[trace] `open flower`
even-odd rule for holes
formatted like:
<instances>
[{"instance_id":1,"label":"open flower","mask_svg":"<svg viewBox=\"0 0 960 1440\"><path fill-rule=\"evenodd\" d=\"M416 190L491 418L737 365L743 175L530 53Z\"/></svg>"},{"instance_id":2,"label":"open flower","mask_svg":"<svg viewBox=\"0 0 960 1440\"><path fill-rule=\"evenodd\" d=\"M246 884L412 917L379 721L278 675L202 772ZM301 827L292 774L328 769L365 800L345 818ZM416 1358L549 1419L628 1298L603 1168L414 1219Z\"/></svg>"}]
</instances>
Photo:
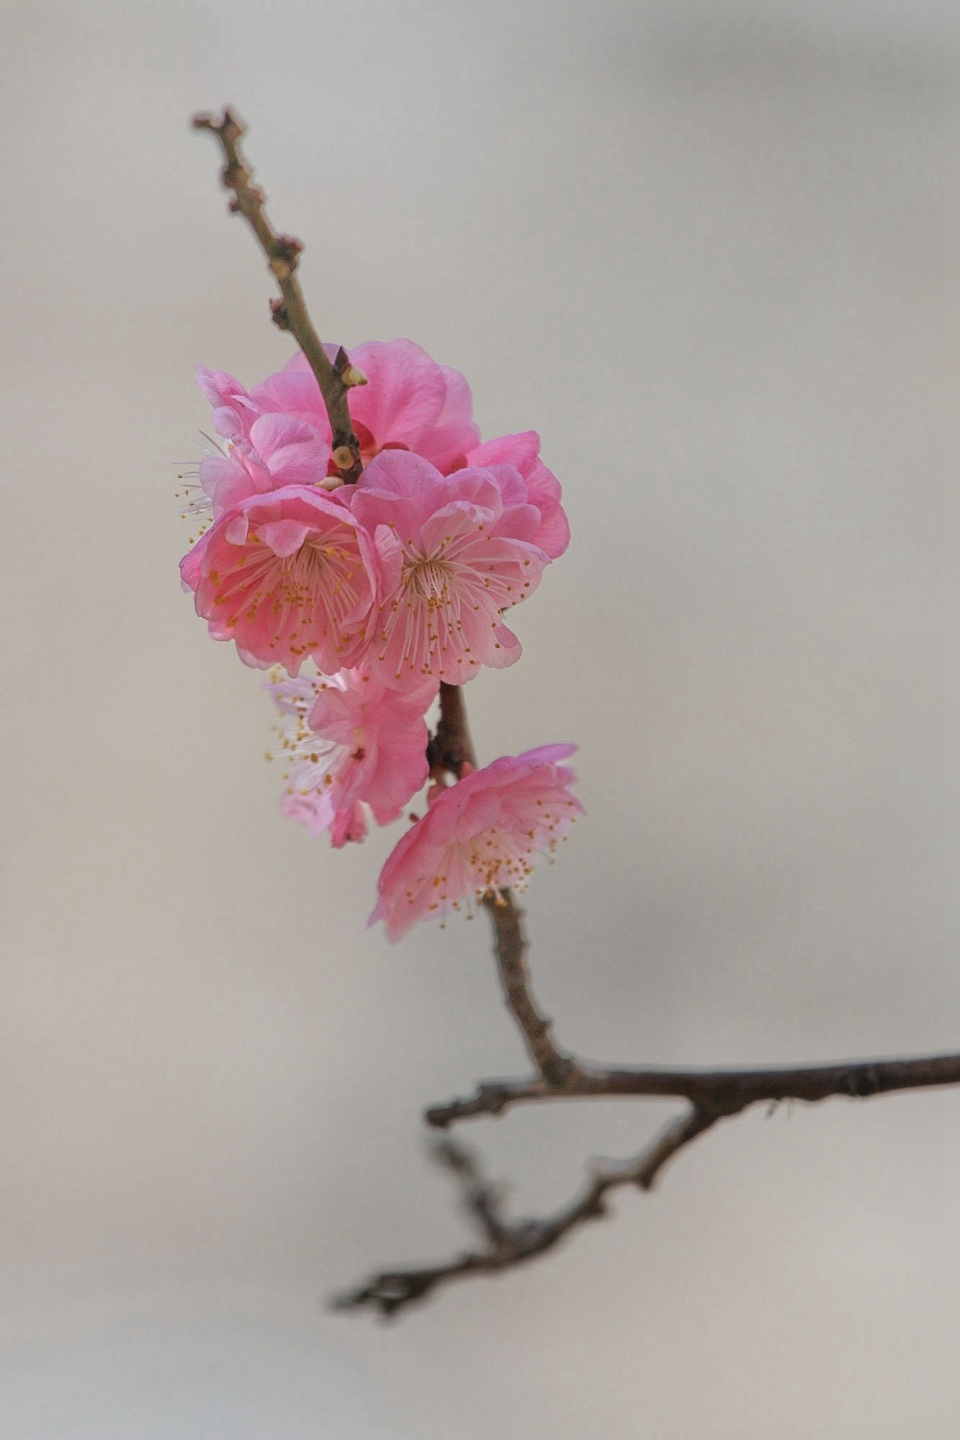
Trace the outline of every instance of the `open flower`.
<instances>
[{"instance_id":1,"label":"open flower","mask_svg":"<svg viewBox=\"0 0 960 1440\"><path fill-rule=\"evenodd\" d=\"M540 511L540 522L534 541L551 559L556 559L567 549L570 539L569 524L561 502L561 487L558 480L540 459L540 437L534 430L487 441L466 454L466 465L470 467L488 467L507 464L516 468L524 479L527 501Z\"/></svg>"},{"instance_id":2,"label":"open flower","mask_svg":"<svg viewBox=\"0 0 960 1440\"><path fill-rule=\"evenodd\" d=\"M330 676L303 676L267 684L282 717L280 729L284 757L291 766L281 804L284 814L306 825L314 837L329 829L335 848L366 834L364 806L368 804L378 825L397 820L406 804L426 780L428 730L423 716L437 695L438 683L432 680L403 695L388 688L359 668Z\"/></svg>"},{"instance_id":3,"label":"open flower","mask_svg":"<svg viewBox=\"0 0 960 1440\"><path fill-rule=\"evenodd\" d=\"M239 435L229 440L221 453L204 455L199 467L199 480L215 517L250 496L267 493L291 485L315 485L326 477L331 453L330 445L319 437L314 428L294 416L269 414L254 419L246 437Z\"/></svg>"},{"instance_id":4,"label":"open flower","mask_svg":"<svg viewBox=\"0 0 960 1440\"><path fill-rule=\"evenodd\" d=\"M514 663L522 651L518 640L502 621L502 611L526 598L537 586L548 557L533 540L541 524L540 512L526 501L526 485L515 467L466 468L446 477L419 456L387 450L370 462L345 502L372 538L380 568L381 596L379 612L370 629L370 649L364 663L385 682L400 689L430 676L457 685L471 678L482 663L500 668Z\"/></svg>"},{"instance_id":5,"label":"open flower","mask_svg":"<svg viewBox=\"0 0 960 1440\"><path fill-rule=\"evenodd\" d=\"M228 440L240 436L248 439L251 426L261 412L241 382L227 372L213 370L198 364L195 372L196 382L212 407L212 424L215 432Z\"/></svg>"},{"instance_id":6,"label":"open flower","mask_svg":"<svg viewBox=\"0 0 960 1440\"><path fill-rule=\"evenodd\" d=\"M377 570L367 535L346 508L312 487L292 486L263 495L253 495L224 512L180 564L184 584L195 593L196 612L207 619L212 638L235 641L242 660L263 669L279 663L296 676L306 656L313 656L319 669L333 672L356 659L364 647L369 622L377 599Z\"/></svg>"},{"instance_id":7,"label":"open flower","mask_svg":"<svg viewBox=\"0 0 960 1440\"><path fill-rule=\"evenodd\" d=\"M465 455L479 443L479 432L472 419L472 399L467 381L459 371L439 364L410 339L399 339L387 342L368 342L350 348L350 360L366 377L367 383L350 391L350 410L364 465L383 449L405 449L420 455L445 472L465 463ZM329 422L316 380L305 356L298 351L283 370L252 389L249 399L259 414L274 411L297 416L311 425L325 442L331 439ZM220 384L227 404L240 409L229 387Z\"/></svg>"},{"instance_id":8,"label":"open flower","mask_svg":"<svg viewBox=\"0 0 960 1440\"><path fill-rule=\"evenodd\" d=\"M552 851L582 807L569 790L576 775L562 763L577 747L557 743L498 760L432 796L426 815L412 826L388 858L378 881L380 899L368 922L384 921L388 939L397 940L419 920L442 916L458 908L464 899L523 885L530 874L536 852Z\"/></svg>"},{"instance_id":9,"label":"open flower","mask_svg":"<svg viewBox=\"0 0 960 1440\"><path fill-rule=\"evenodd\" d=\"M569 542L569 526L562 507L560 483L540 458L538 433L530 431L482 442L472 418L471 394L465 377L453 368L440 365L410 339L385 342L366 342L351 349L352 363L366 375L367 384L351 389L350 408L364 466L383 450L405 450L422 456L445 475L464 468L515 467L524 479L527 501L539 510L541 520L533 540L552 560L562 554ZM197 366L197 382L212 406L212 425L225 442L222 453L206 456L200 464L200 482L208 500L191 500L190 510L212 509L215 516L249 495L293 484L316 484L339 473L332 459L330 424L314 373L304 355L298 351L283 369L249 390L228 373ZM332 361L337 347L325 346Z\"/></svg>"}]
</instances>

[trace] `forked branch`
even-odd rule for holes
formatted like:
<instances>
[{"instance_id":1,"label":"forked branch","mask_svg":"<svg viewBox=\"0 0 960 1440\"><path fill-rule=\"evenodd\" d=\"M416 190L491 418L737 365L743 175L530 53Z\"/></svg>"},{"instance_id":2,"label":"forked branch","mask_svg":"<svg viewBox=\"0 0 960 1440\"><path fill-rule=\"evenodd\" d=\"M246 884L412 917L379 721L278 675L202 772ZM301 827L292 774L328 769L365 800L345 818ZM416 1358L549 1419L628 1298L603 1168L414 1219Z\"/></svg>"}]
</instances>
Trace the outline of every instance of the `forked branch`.
<instances>
[{"instance_id":1,"label":"forked branch","mask_svg":"<svg viewBox=\"0 0 960 1440\"><path fill-rule=\"evenodd\" d=\"M648 1148L629 1160L598 1160L591 1163L588 1184L570 1204L546 1218L506 1220L501 1192L484 1179L475 1156L447 1139L435 1149L435 1157L453 1171L460 1182L464 1207L483 1243L481 1247L438 1265L379 1272L359 1287L334 1299L333 1306L342 1310L372 1308L387 1317L430 1294L444 1284L464 1277L494 1274L515 1268L548 1252L587 1222L607 1215L606 1194L623 1185L649 1190L666 1162L682 1148L710 1128L721 1117L693 1109L668 1125Z\"/></svg>"},{"instance_id":2,"label":"forked branch","mask_svg":"<svg viewBox=\"0 0 960 1440\"><path fill-rule=\"evenodd\" d=\"M498 1116L516 1104L594 1098L686 1098L696 1107L726 1115L736 1114L756 1103L796 1100L814 1103L831 1097L862 1098L898 1091L960 1084L960 1053L916 1058L853 1061L835 1064L743 1069L666 1069L601 1066L573 1059L563 1084L551 1085L540 1076L482 1082L472 1096L432 1107L425 1112L426 1123L441 1129L459 1121L483 1115Z\"/></svg>"},{"instance_id":3,"label":"forked branch","mask_svg":"<svg viewBox=\"0 0 960 1440\"><path fill-rule=\"evenodd\" d=\"M387 1317L459 1277L505 1272L547 1252L587 1221L606 1215L605 1196L614 1188L631 1185L649 1191L667 1163L715 1125L756 1103L795 1099L813 1102L832 1097L862 1098L906 1089L950 1085L960 1082L960 1055L920 1059L854 1063L836 1066L737 1071L608 1071L609 1087L600 1088L601 1071L593 1069L591 1088L582 1085L583 1069L575 1062L563 1087L551 1087L541 1079L481 1085L472 1101L458 1102L426 1112L429 1124L444 1125L471 1115L495 1115L521 1100L580 1098L602 1095L684 1095L692 1100L687 1110L667 1123L653 1142L635 1157L621 1161L594 1161L586 1189L569 1206L545 1218L506 1221L499 1192L483 1181L475 1159L448 1140L435 1151L461 1178L466 1208L486 1244L438 1265L381 1272L334 1302L339 1309L374 1308Z\"/></svg>"},{"instance_id":4,"label":"forked branch","mask_svg":"<svg viewBox=\"0 0 960 1440\"><path fill-rule=\"evenodd\" d=\"M500 1272L547 1252L586 1221L604 1215L606 1193L624 1184L649 1189L667 1162L721 1120L738 1114L757 1103L794 1099L812 1103L831 1097L863 1098L898 1091L960 1084L960 1054L761 1069L693 1070L608 1066L580 1060L559 1046L532 993L522 915L510 890L490 891L480 900L492 919L498 975L506 1002L537 1071L528 1077L481 1083L472 1096L430 1108L424 1118L439 1129L472 1117L499 1115L515 1105L547 1101L624 1097L684 1098L689 1108L668 1123L651 1145L631 1160L595 1162L587 1187L570 1205L545 1219L508 1221L499 1191L484 1180L474 1158L447 1139L436 1146L436 1157L456 1175L468 1213L481 1241L480 1248L433 1267L383 1272L336 1302L342 1308L373 1307L388 1316L457 1277ZM366 381L341 347L330 359L310 319L297 276L300 241L275 232L266 216L264 193L255 185L239 147L244 125L227 108L220 117L202 113L192 123L217 135L225 157L222 182L232 192L231 209L245 216L261 247L282 294L271 306L274 322L294 335L315 375L330 420L334 461L344 483L355 483L362 470L359 444L349 416L348 389ZM447 772L460 781L476 764L461 687L440 684L440 722L427 750L432 777L440 783Z\"/></svg>"},{"instance_id":5,"label":"forked branch","mask_svg":"<svg viewBox=\"0 0 960 1440\"><path fill-rule=\"evenodd\" d=\"M583 1221L604 1214L603 1196L614 1186L632 1184L648 1190L667 1161L717 1123L759 1103L775 1103L789 1099L815 1103L831 1097L862 1098L904 1090L960 1084L960 1055L844 1062L839 1064L720 1070L608 1066L580 1060L557 1045L532 993L522 915L511 892L488 893L482 901L493 921L498 974L508 1007L537 1071L528 1077L480 1083L474 1095L426 1110L426 1123L439 1129L477 1116L497 1116L518 1104L594 1098L685 1098L690 1108L669 1122L651 1145L632 1160L595 1165L589 1187L570 1207L549 1218L510 1225L496 1211L496 1231L487 1231L488 1246L436 1267L382 1273L338 1302L346 1309L369 1304L388 1315L455 1278L502 1271L545 1253ZM430 749L431 768L461 776L464 765L476 764L467 724L462 688L441 685L441 719Z\"/></svg>"}]
</instances>

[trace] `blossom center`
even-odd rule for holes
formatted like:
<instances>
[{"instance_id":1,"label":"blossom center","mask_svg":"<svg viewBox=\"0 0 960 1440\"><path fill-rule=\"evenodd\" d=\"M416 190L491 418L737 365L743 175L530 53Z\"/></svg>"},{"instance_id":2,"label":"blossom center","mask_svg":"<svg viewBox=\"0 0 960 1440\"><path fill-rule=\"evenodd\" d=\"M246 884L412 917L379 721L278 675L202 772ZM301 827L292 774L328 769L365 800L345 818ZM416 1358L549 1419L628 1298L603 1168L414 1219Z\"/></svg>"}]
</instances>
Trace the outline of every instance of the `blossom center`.
<instances>
[{"instance_id":1,"label":"blossom center","mask_svg":"<svg viewBox=\"0 0 960 1440\"><path fill-rule=\"evenodd\" d=\"M309 537L297 552L283 559L281 567L284 585L289 586L291 604L309 603L329 568L329 562L326 552Z\"/></svg>"},{"instance_id":2,"label":"blossom center","mask_svg":"<svg viewBox=\"0 0 960 1440\"><path fill-rule=\"evenodd\" d=\"M446 603L449 597L448 588L451 577L450 567L442 561L435 558L417 559L405 569L405 586L411 588L419 598L427 601L429 608L434 609Z\"/></svg>"}]
</instances>

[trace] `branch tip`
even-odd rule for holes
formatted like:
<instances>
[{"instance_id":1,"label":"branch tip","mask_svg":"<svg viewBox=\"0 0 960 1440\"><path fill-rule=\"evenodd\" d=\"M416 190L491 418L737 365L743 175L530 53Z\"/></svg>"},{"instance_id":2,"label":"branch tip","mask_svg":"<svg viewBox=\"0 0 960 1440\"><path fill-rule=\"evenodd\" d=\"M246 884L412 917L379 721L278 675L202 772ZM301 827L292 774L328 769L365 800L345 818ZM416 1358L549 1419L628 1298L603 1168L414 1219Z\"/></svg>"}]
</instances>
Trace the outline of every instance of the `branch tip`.
<instances>
[{"instance_id":1,"label":"branch tip","mask_svg":"<svg viewBox=\"0 0 960 1440\"><path fill-rule=\"evenodd\" d=\"M207 129L218 135L221 139L225 138L235 143L246 133L246 126L229 106L225 106L219 119L215 112L196 112L192 118L191 123L194 129Z\"/></svg>"},{"instance_id":2,"label":"branch tip","mask_svg":"<svg viewBox=\"0 0 960 1440\"><path fill-rule=\"evenodd\" d=\"M221 179L225 188L234 193L228 204L232 212L242 214L252 230L280 288L282 300L270 308L274 323L293 334L314 374L330 421L334 451L345 450L350 454L337 462L343 483L355 483L363 469L359 447L350 418L348 399L349 387L361 383L359 370L348 379L339 373L328 357L310 318L297 276L298 260L303 248L302 242L291 236L275 232L266 216L264 191L253 183L250 168L239 150L239 142L247 129L228 106L219 118L213 113L203 112L192 117L194 128L212 131L219 138L224 158Z\"/></svg>"}]
</instances>

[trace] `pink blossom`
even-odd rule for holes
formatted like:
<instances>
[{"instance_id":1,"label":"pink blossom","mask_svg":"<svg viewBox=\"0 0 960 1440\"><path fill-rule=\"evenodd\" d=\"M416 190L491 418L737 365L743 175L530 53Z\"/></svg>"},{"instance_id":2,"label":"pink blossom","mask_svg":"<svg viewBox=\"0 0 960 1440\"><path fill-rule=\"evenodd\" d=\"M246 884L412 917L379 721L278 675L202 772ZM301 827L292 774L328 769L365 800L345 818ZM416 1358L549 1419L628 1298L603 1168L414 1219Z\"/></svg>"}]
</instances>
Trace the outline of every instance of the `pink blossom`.
<instances>
[{"instance_id":1,"label":"pink blossom","mask_svg":"<svg viewBox=\"0 0 960 1440\"><path fill-rule=\"evenodd\" d=\"M535 537L536 544L552 559L558 558L568 547L570 539L569 524L561 503L561 488L557 479L540 458L540 437L534 430L486 441L466 455L466 465L472 467L489 467L506 463L518 469L525 482L528 501L540 511L540 524Z\"/></svg>"},{"instance_id":2,"label":"pink blossom","mask_svg":"<svg viewBox=\"0 0 960 1440\"><path fill-rule=\"evenodd\" d=\"M388 939L398 940L419 920L441 916L460 908L460 901L524 884L532 870L535 852L553 851L582 806L568 791L576 775L561 762L575 752L575 745L555 744L534 749L516 757L504 757L435 793L424 816L403 836L384 865L378 883L380 899L368 923L384 920Z\"/></svg>"},{"instance_id":3,"label":"pink blossom","mask_svg":"<svg viewBox=\"0 0 960 1440\"><path fill-rule=\"evenodd\" d=\"M437 695L438 683L431 680L404 694L389 689L359 668L328 677L314 676L272 681L268 687L283 718L280 730L284 755L291 765L281 806L286 815L307 825L313 837L329 829L333 843L338 848L348 840L361 840L366 832L364 805L369 805L378 824L386 824L398 818L406 804L426 780L428 730L423 716Z\"/></svg>"},{"instance_id":4,"label":"pink blossom","mask_svg":"<svg viewBox=\"0 0 960 1440\"><path fill-rule=\"evenodd\" d=\"M367 535L345 507L311 487L295 486L247 498L222 513L180 564L184 584L195 593L196 612L208 620L212 638L235 641L242 660L261 669L280 663L294 676L307 656L312 654L320 670L335 671L357 658L364 648L367 629L378 595L376 564Z\"/></svg>"},{"instance_id":5,"label":"pink blossom","mask_svg":"<svg viewBox=\"0 0 960 1440\"><path fill-rule=\"evenodd\" d=\"M479 443L479 432L472 419L472 397L465 377L454 369L440 365L410 339L399 339L388 342L366 342L350 349L351 362L367 377L367 384L350 390L351 417L365 465L383 449L405 449L420 455L445 472L464 464L466 453ZM259 414L274 411L297 416L311 425L325 442L331 441L330 426L315 377L304 355L298 351L283 370L252 389L249 398ZM223 387L225 403L241 410L227 386Z\"/></svg>"},{"instance_id":6,"label":"pink blossom","mask_svg":"<svg viewBox=\"0 0 960 1440\"><path fill-rule=\"evenodd\" d=\"M195 372L197 384L213 408L212 423L216 433L230 440L238 436L248 437L250 428L260 412L242 383L227 372L211 370L199 364Z\"/></svg>"},{"instance_id":7,"label":"pink blossom","mask_svg":"<svg viewBox=\"0 0 960 1440\"><path fill-rule=\"evenodd\" d=\"M352 511L372 538L381 571L381 605L370 631L371 645L364 663L386 683L400 687L430 675L456 685L470 679L481 664L504 668L520 658L520 642L502 621L502 611L528 597L537 586L548 558L533 540L542 522L539 510L527 502L525 481L513 466L462 469L446 477L419 456L387 450L373 460L347 498Z\"/></svg>"},{"instance_id":8,"label":"pink blossom","mask_svg":"<svg viewBox=\"0 0 960 1440\"><path fill-rule=\"evenodd\" d=\"M331 841L334 848L342 848L349 842L360 843L365 837L367 830L365 806L361 803L356 801L350 808L335 812L330 828Z\"/></svg>"},{"instance_id":9,"label":"pink blossom","mask_svg":"<svg viewBox=\"0 0 960 1440\"><path fill-rule=\"evenodd\" d=\"M563 553L569 542L569 526L562 507L560 483L540 458L538 433L529 431L480 443L467 380L457 370L439 365L413 341L400 339L388 342L368 342L351 349L351 361L367 375L367 385L351 390L350 408L365 465L384 449L402 449L421 455L445 475L459 469L509 464L519 470L526 484L526 500L539 510L541 518L534 542L552 559ZM301 351L284 368L248 392L232 375L198 366L196 380L213 407L213 428L228 442L222 455L206 456L200 465L200 481L217 514L246 496L291 484L312 484L337 473L331 457L331 429L315 378ZM326 346L332 360L337 347Z\"/></svg>"},{"instance_id":10,"label":"pink blossom","mask_svg":"<svg viewBox=\"0 0 960 1440\"><path fill-rule=\"evenodd\" d=\"M314 428L291 415L268 414L256 418L249 426L247 436L238 435L229 441L222 453L204 456L199 467L200 484L211 503L214 517L249 497L273 491L289 485L313 485L326 478L331 453L329 444L320 438Z\"/></svg>"}]
</instances>

